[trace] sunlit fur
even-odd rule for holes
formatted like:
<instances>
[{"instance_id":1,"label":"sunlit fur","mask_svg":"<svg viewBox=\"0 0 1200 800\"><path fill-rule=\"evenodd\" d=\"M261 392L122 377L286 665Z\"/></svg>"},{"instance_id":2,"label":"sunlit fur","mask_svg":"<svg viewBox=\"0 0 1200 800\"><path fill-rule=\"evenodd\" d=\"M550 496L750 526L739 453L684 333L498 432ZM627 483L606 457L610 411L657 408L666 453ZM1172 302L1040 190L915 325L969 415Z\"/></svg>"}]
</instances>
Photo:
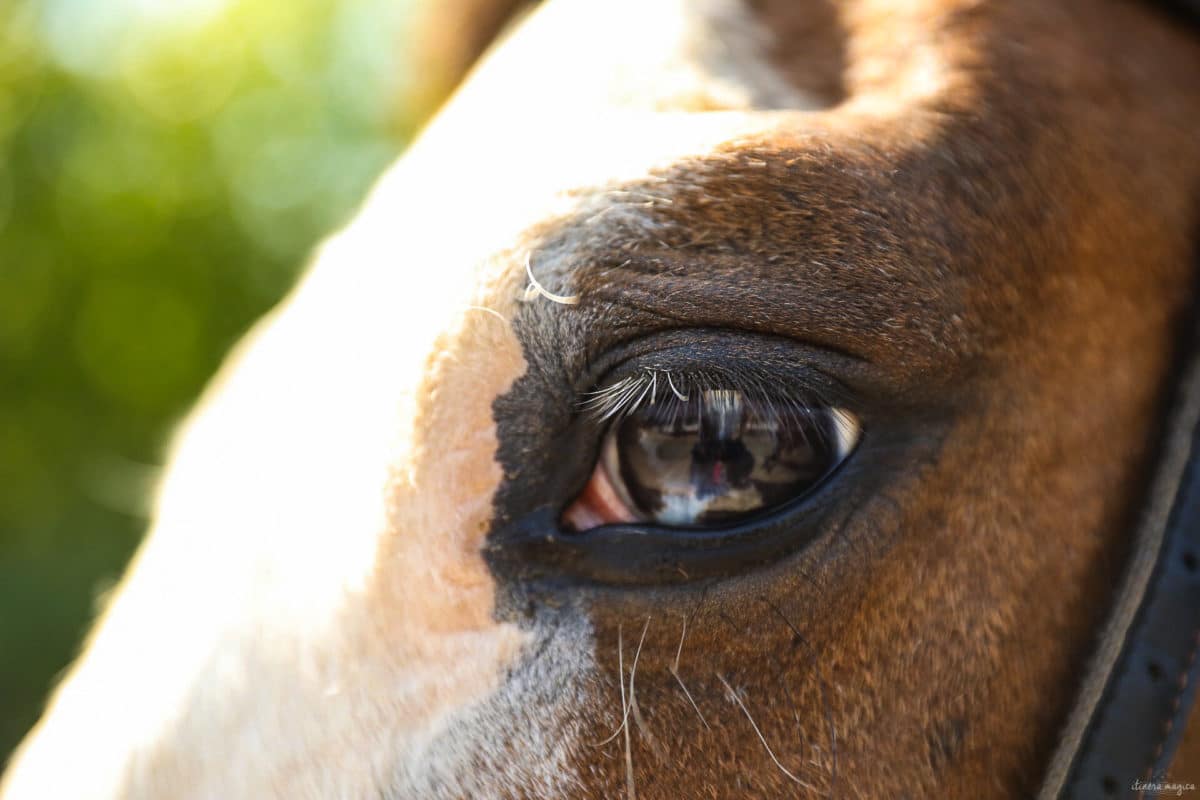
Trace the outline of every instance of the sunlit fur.
<instances>
[{"instance_id":1,"label":"sunlit fur","mask_svg":"<svg viewBox=\"0 0 1200 800\"><path fill-rule=\"evenodd\" d=\"M359 217L325 246L302 285L237 353L181 433L148 539L103 618L3 780L2 798L444 798L1023 797L1032 795L1117 572L1172 369L1176 334L1190 302L1200 179L1200 39L1135 3L1086 0L760 1L550 0L490 54L367 201ZM625 326L647 335L688 327L763 334L855 356L877 395L861 467L851 458L821 535L795 554L734 576L655 593L566 585L521 607L521 579L503 578L482 555L511 498L567 463L561 444L582 396L539 405L575 379L589 344ZM1176 771L1197 770L1193 735Z\"/></svg>"}]
</instances>

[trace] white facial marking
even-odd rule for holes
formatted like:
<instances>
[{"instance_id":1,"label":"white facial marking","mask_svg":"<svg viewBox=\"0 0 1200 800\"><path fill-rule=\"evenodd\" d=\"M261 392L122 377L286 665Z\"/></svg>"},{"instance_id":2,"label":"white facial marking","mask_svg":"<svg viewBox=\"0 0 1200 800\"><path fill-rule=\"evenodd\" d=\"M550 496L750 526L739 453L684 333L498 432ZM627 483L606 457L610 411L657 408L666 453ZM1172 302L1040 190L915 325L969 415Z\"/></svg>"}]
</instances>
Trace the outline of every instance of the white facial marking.
<instances>
[{"instance_id":1,"label":"white facial marking","mask_svg":"<svg viewBox=\"0 0 1200 800\"><path fill-rule=\"evenodd\" d=\"M513 253L528 227L579 207L579 191L633 178L759 128L747 111L765 107L810 108L814 103L778 78L763 56L767 35L735 0L592 3L563 0L546 6L492 58L373 193L355 223L328 243L299 290L241 347L182 434L158 502L153 530L100 626L5 780L3 798L304 798L355 797L436 798L570 795L575 778L570 765L582 741L575 719L593 663L588 621L564 611L523 631L493 619L494 582L479 553L501 475L491 404L526 368L509 324L525 281L523 261ZM700 115L658 113L666 107L730 112ZM559 276L563 265L549 259L537 275Z\"/></svg>"}]
</instances>

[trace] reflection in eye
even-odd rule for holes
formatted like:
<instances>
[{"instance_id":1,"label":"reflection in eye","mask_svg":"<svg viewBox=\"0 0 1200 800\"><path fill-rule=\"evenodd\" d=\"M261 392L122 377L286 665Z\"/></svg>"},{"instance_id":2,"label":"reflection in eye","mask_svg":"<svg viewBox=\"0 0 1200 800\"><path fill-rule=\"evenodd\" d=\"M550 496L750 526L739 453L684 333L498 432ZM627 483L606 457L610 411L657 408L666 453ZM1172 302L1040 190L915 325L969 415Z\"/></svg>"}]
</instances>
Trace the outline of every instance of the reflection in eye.
<instances>
[{"instance_id":1,"label":"reflection in eye","mask_svg":"<svg viewBox=\"0 0 1200 800\"><path fill-rule=\"evenodd\" d=\"M843 409L751 401L740 391L731 389L704 389L649 404L615 420L605 434L598 463L586 488L564 515L564 522L576 531L618 522L646 522L675 527L710 527L740 522L795 499L813 488L854 449L861 431L856 418Z\"/></svg>"}]
</instances>

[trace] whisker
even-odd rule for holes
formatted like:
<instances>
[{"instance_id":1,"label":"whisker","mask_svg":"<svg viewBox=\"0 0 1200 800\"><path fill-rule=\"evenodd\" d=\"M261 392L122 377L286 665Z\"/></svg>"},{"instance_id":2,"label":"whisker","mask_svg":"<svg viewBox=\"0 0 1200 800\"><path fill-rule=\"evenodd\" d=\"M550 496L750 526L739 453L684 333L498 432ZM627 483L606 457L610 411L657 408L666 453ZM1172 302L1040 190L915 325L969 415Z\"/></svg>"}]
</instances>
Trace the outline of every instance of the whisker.
<instances>
[{"instance_id":1,"label":"whisker","mask_svg":"<svg viewBox=\"0 0 1200 800\"><path fill-rule=\"evenodd\" d=\"M663 759L665 755L656 738L649 729L648 725L640 712L640 707L634 689L634 682L638 659L650 620L648 616L642 634L642 639L639 643L638 650L635 654L634 664L630 679L630 703L633 721L651 749L659 759Z\"/></svg>"},{"instance_id":2,"label":"whisker","mask_svg":"<svg viewBox=\"0 0 1200 800\"><path fill-rule=\"evenodd\" d=\"M627 722L623 724L624 734L627 800L636 800L636 793L631 754L631 741L629 727ZM630 683L629 688L630 700L629 707L632 708L635 702L635 688L634 684L639 657L649 624L651 618L647 617L635 655L630 674Z\"/></svg>"},{"instance_id":3,"label":"whisker","mask_svg":"<svg viewBox=\"0 0 1200 800\"><path fill-rule=\"evenodd\" d=\"M650 619L647 617L631 669L630 682L630 697L628 706L626 702L623 663L622 624L618 624L618 645L619 679L622 701L622 720L617 729L608 737L592 747L601 747L611 742L626 728L632 704L632 697L634 689L634 681L638 661Z\"/></svg>"},{"instance_id":4,"label":"whisker","mask_svg":"<svg viewBox=\"0 0 1200 800\"><path fill-rule=\"evenodd\" d=\"M618 627L618 658L619 668L618 675L621 698L622 712L622 716L621 721L617 729L608 737L604 740L591 746L599 748L605 746L619 736L626 727L629 714L629 707L626 702L624 678L623 657L622 626L619 622Z\"/></svg>"},{"instance_id":5,"label":"whisker","mask_svg":"<svg viewBox=\"0 0 1200 800\"><path fill-rule=\"evenodd\" d=\"M726 689L729 694L745 715L769 756L778 769L796 784L808 790L815 791L815 787L809 784L791 772L780 762L767 742L761 731L738 694L733 689L726 679L719 673L714 673Z\"/></svg>"},{"instance_id":6,"label":"whisker","mask_svg":"<svg viewBox=\"0 0 1200 800\"><path fill-rule=\"evenodd\" d=\"M464 311L468 311L472 310L485 312L507 323L508 321L504 316L494 309L478 305L465 305L463 308Z\"/></svg>"},{"instance_id":7,"label":"whisker","mask_svg":"<svg viewBox=\"0 0 1200 800\"><path fill-rule=\"evenodd\" d=\"M824 715L829 729L830 749L830 786L828 796L832 797L836 795L837 773L837 741L836 728L831 710L829 706L827 694L827 684L820 666L816 651L798 629L775 604L765 598L760 598L784 623L791 630L797 641L805 647L809 654L813 670L818 680L818 688Z\"/></svg>"},{"instance_id":8,"label":"whisker","mask_svg":"<svg viewBox=\"0 0 1200 800\"><path fill-rule=\"evenodd\" d=\"M681 689L702 723L706 729L711 730L710 726L707 722L690 692L684 683L679 673L679 667L683 645L686 636L688 619L686 616L683 621L681 636L674 662L669 669L670 674L674 677Z\"/></svg>"},{"instance_id":9,"label":"whisker","mask_svg":"<svg viewBox=\"0 0 1200 800\"><path fill-rule=\"evenodd\" d=\"M566 305L574 305L579 303L579 295L562 295L551 293L537 280L532 271L530 257L527 253L525 264L525 270L530 283L525 292L525 300L530 299L535 296L541 296L555 303Z\"/></svg>"},{"instance_id":10,"label":"whisker","mask_svg":"<svg viewBox=\"0 0 1200 800\"><path fill-rule=\"evenodd\" d=\"M644 625L642 633L636 650L630 675L629 694L630 692L630 705L632 709L636 705L635 682L637 667L641 652L648 628L650 617L648 616ZM635 710L635 721L637 718L637 714Z\"/></svg>"}]
</instances>

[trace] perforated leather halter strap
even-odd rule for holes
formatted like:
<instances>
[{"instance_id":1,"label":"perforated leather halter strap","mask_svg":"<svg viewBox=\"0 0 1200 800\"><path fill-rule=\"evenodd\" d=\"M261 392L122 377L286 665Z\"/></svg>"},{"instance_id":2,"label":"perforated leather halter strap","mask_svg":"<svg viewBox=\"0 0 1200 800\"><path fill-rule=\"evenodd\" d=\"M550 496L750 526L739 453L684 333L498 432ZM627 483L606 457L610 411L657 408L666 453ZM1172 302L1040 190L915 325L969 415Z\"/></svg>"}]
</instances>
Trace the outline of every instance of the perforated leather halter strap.
<instances>
[{"instance_id":1,"label":"perforated leather halter strap","mask_svg":"<svg viewBox=\"0 0 1200 800\"><path fill-rule=\"evenodd\" d=\"M1039 793L1039 800L1128 796L1155 796L1151 785L1171 776L1166 774L1196 698L1200 674L1200 410L1200 331L1197 327L1188 343L1189 362L1182 375L1160 449L1161 456L1135 542L1133 553L1100 640ZM1153 0L1155 4L1200 34L1200 0Z\"/></svg>"},{"instance_id":2,"label":"perforated leather halter strap","mask_svg":"<svg viewBox=\"0 0 1200 800\"><path fill-rule=\"evenodd\" d=\"M1040 793L1039 799L1125 797L1133 790L1141 794L1137 783L1162 779L1180 739L1200 678L1200 509L1200 335L1193 335L1188 352L1192 354L1183 375L1160 452L1162 456L1141 521L1133 552L1113 608Z\"/></svg>"}]
</instances>

